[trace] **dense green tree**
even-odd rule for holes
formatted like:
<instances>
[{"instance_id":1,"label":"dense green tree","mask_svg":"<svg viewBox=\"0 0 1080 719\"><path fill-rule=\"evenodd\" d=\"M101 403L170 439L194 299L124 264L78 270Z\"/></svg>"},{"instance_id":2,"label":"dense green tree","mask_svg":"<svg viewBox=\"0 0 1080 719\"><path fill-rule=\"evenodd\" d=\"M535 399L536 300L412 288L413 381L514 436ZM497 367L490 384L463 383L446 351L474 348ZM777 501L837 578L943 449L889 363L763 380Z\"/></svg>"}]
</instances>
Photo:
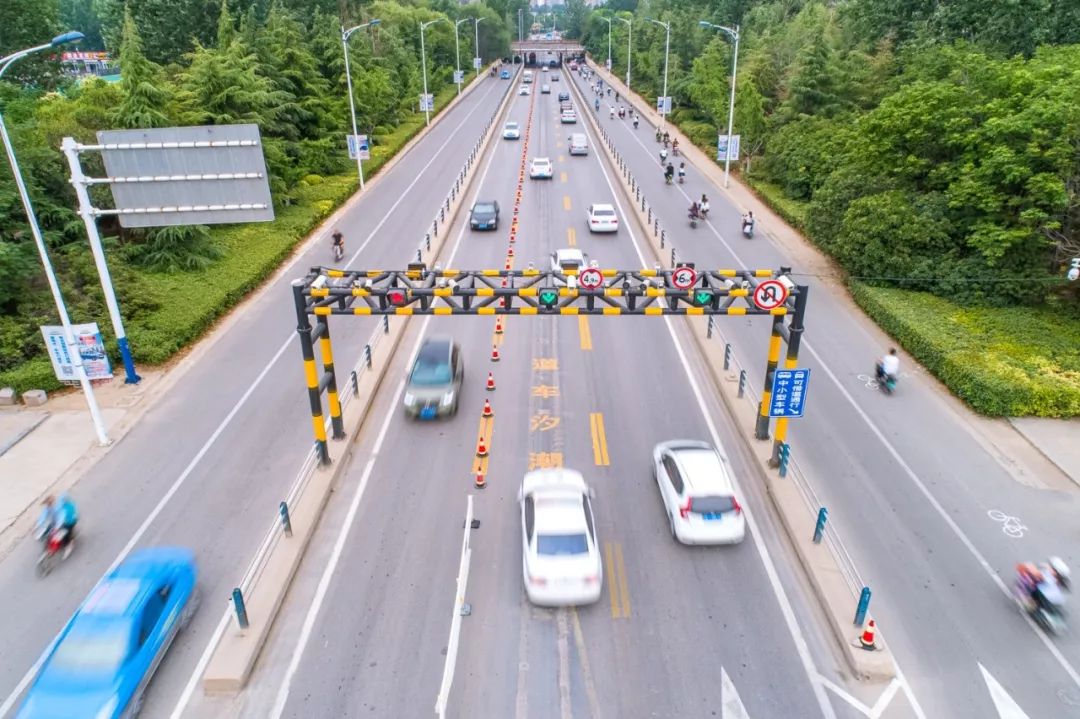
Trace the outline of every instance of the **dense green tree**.
<instances>
[{"instance_id":1,"label":"dense green tree","mask_svg":"<svg viewBox=\"0 0 1080 719\"><path fill-rule=\"evenodd\" d=\"M161 81L160 68L148 60L143 53L141 36L130 12L126 10L123 29L123 36L120 53L120 62L122 70L121 85L123 100L113 111L112 116L116 126L123 128L144 128L165 127L171 122L163 110L169 99L169 92Z\"/></svg>"},{"instance_id":2,"label":"dense green tree","mask_svg":"<svg viewBox=\"0 0 1080 719\"><path fill-rule=\"evenodd\" d=\"M93 0L59 0L59 24L65 30L78 30L84 34L85 38L81 44L81 48L89 50L105 50L102 34L102 21L93 6Z\"/></svg>"}]
</instances>

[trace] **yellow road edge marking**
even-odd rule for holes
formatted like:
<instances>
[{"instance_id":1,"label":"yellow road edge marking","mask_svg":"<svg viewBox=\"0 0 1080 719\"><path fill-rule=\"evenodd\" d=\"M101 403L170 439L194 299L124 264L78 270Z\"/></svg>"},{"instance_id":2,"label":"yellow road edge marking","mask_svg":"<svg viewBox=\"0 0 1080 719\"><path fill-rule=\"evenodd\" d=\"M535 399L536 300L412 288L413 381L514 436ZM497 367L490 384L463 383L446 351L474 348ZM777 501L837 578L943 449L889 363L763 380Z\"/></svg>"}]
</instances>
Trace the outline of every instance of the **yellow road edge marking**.
<instances>
[{"instance_id":1,"label":"yellow road edge marking","mask_svg":"<svg viewBox=\"0 0 1080 719\"><path fill-rule=\"evenodd\" d=\"M623 551L620 543L615 543L615 550L616 558L618 566L616 574L619 579L620 596L622 607L622 614L623 618L630 618L631 614L630 603L628 592L628 581L623 558Z\"/></svg>"},{"instance_id":2,"label":"yellow road edge marking","mask_svg":"<svg viewBox=\"0 0 1080 719\"><path fill-rule=\"evenodd\" d=\"M590 414L590 427L592 438L594 453L594 463L599 466L609 466L609 459L602 413L595 412Z\"/></svg>"},{"instance_id":3,"label":"yellow road edge marking","mask_svg":"<svg viewBox=\"0 0 1080 719\"><path fill-rule=\"evenodd\" d=\"M580 340L580 349L587 351L591 351L592 347L591 330L589 324L587 315L578 315L578 320Z\"/></svg>"},{"instance_id":4,"label":"yellow road edge marking","mask_svg":"<svg viewBox=\"0 0 1080 719\"><path fill-rule=\"evenodd\" d=\"M564 195L563 202L564 209L568 211L571 209L571 201L569 195Z\"/></svg>"},{"instance_id":5,"label":"yellow road edge marking","mask_svg":"<svg viewBox=\"0 0 1080 719\"><path fill-rule=\"evenodd\" d=\"M606 569L606 575L611 607L611 612L612 618L618 618L620 611L620 604L618 600L618 586L615 575L615 568L613 558L613 551L611 542L605 542L604 547L604 558Z\"/></svg>"}]
</instances>

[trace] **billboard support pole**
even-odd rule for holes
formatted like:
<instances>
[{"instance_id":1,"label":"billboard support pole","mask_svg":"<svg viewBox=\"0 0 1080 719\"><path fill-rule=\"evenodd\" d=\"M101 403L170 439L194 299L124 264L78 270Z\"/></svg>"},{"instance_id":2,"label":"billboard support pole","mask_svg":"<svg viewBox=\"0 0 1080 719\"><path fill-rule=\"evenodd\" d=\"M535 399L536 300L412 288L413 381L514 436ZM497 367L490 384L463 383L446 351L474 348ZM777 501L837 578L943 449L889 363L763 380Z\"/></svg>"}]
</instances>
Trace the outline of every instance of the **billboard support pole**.
<instances>
[{"instance_id":1,"label":"billboard support pole","mask_svg":"<svg viewBox=\"0 0 1080 719\"><path fill-rule=\"evenodd\" d=\"M125 369L125 384L136 384L142 379L136 372L128 341L124 330L117 300L99 236L96 220L87 189L87 180L79 161L77 144L73 137L64 137L61 147L68 162L71 173L71 183L75 190L79 204L78 212L85 225L94 259L100 278L110 317Z\"/></svg>"},{"instance_id":2,"label":"billboard support pole","mask_svg":"<svg viewBox=\"0 0 1080 719\"><path fill-rule=\"evenodd\" d=\"M74 335L69 315L42 236L31 201L23 180L11 142L1 115L0 116L0 138L3 142L30 227L44 267L49 286L54 298L64 332L64 339L72 360L72 365L86 399L100 446L107 446L110 442L100 410L95 397L92 385L88 379Z\"/></svg>"}]
</instances>

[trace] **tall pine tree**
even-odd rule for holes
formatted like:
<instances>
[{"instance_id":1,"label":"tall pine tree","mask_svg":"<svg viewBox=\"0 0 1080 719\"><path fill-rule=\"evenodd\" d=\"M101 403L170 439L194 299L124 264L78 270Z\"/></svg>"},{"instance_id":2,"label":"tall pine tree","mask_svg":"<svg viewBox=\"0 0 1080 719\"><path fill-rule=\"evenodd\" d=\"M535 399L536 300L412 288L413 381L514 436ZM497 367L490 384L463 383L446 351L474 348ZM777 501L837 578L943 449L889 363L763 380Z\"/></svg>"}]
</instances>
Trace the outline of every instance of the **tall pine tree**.
<instances>
[{"instance_id":1,"label":"tall pine tree","mask_svg":"<svg viewBox=\"0 0 1080 719\"><path fill-rule=\"evenodd\" d=\"M160 68L145 57L142 47L142 39L130 11L125 9L120 55L122 102L113 110L112 119L119 128L143 128L164 127L171 123L162 109L169 100L169 94L161 80Z\"/></svg>"}]
</instances>

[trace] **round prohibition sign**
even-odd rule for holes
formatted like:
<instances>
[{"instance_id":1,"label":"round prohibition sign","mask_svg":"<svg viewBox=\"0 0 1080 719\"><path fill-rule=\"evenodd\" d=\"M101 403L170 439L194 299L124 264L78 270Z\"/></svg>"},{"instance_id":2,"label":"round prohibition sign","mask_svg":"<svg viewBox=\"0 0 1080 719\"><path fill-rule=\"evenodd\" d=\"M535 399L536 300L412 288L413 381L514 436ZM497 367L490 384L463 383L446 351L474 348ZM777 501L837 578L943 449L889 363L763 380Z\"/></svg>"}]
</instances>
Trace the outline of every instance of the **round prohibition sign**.
<instances>
[{"instance_id":1,"label":"round prohibition sign","mask_svg":"<svg viewBox=\"0 0 1080 719\"><path fill-rule=\"evenodd\" d=\"M753 295L754 304L761 310L771 310L783 305L788 296L788 291L785 285L779 281L770 279L762 282L755 289Z\"/></svg>"},{"instance_id":2,"label":"round prohibition sign","mask_svg":"<svg viewBox=\"0 0 1080 719\"><path fill-rule=\"evenodd\" d=\"M679 267L674 270L671 275L671 282L677 289L684 290L690 289L695 283L697 278L695 270L689 267Z\"/></svg>"},{"instance_id":3,"label":"round prohibition sign","mask_svg":"<svg viewBox=\"0 0 1080 719\"><path fill-rule=\"evenodd\" d=\"M601 270L594 268L586 268L579 273L578 282L581 288L589 290L594 290L600 288L603 283L603 276Z\"/></svg>"}]
</instances>

